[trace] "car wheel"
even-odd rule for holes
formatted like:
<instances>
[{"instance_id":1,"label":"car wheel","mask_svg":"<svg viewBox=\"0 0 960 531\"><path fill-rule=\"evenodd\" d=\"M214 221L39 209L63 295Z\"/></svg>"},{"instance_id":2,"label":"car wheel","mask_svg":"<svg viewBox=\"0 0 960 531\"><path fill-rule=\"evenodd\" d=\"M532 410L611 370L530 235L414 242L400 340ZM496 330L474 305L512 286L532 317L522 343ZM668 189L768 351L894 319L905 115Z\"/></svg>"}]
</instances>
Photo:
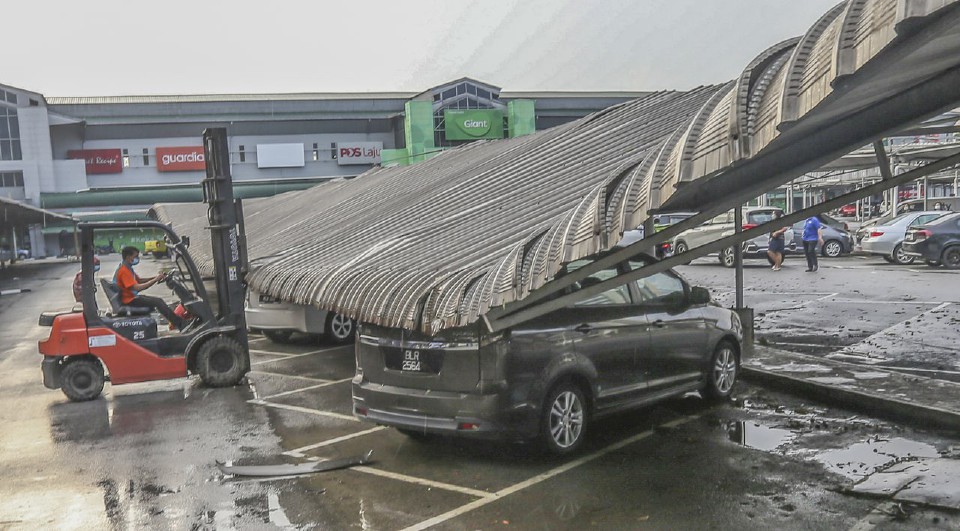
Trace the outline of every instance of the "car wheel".
<instances>
[{"instance_id":1,"label":"car wheel","mask_svg":"<svg viewBox=\"0 0 960 531\"><path fill-rule=\"evenodd\" d=\"M843 248L840 242L836 240L827 240L822 247L821 252L823 256L832 258L836 258L842 254Z\"/></svg>"},{"instance_id":2,"label":"car wheel","mask_svg":"<svg viewBox=\"0 0 960 531\"><path fill-rule=\"evenodd\" d=\"M902 245L898 244L894 249L892 255L893 263L900 265L906 265L911 264L915 261L915 257L906 255L902 249Z\"/></svg>"},{"instance_id":3,"label":"car wheel","mask_svg":"<svg viewBox=\"0 0 960 531\"><path fill-rule=\"evenodd\" d=\"M327 317L325 333L328 339L337 344L345 344L351 342L354 338L355 326L355 322L348 317L337 313L330 312Z\"/></svg>"},{"instance_id":4,"label":"car wheel","mask_svg":"<svg viewBox=\"0 0 960 531\"><path fill-rule=\"evenodd\" d=\"M725 340L719 343L712 356L704 390L707 399L720 400L729 397L736 382L739 370L739 363L736 346Z\"/></svg>"},{"instance_id":5,"label":"car wheel","mask_svg":"<svg viewBox=\"0 0 960 531\"><path fill-rule=\"evenodd\" d=\"M689 249L688 245L682 241L678 241L674 247L674 256L678 254L684 253L688 251ZM691 262L686 260L685 264L689 264Z\"/></svg>"},{"instance_id":6,"label":"car wheel","mask_svg":"<svg viewBox=\"0 0 960 531\"><path fill-rule=\"evenodd\" d=\"M61 391L72 401L79 402L93 400L101 394L105 380L103 368L98 359L79 359L74 361L68 361L61 374Z\"/></svg>"},{"instance_id":7,"label":"car wheel","mask_svg":"<svg viewBox=\"0 0 960 531\"><path fill-rule=\"evenodd\" d=\"M960 269L960 246L952 246L945 249L942 254L940 261L945 268L954 270L956 269Z\"/></svg>"},{"instance_id":8,"label":"car wheel","mask_svg":"<svg viewBox=\"0 0 960 531\"><path fill-rule=\"evenodd\" d=\"M577 386L568 382L564 382L557 385L548 393L544 404L541 422L541 441L546 450L555 455L567 455L573 453L581 446L587 431L587 419L586 402L582 390Z\"/></svg>"},{"instance_id":9,"label":"car wheel","mask_svg":"<svg viewBox=\"0 0 960 531\"><path fill-rule=\"evenodd\" d=\"M925 264L931 267L936 268L941 266L941 262L938 260L925 260Z\"/></svg>"},{"instance_id":10,"label":"car wheel","mask_svg":"<svg viewBox=\"0 0 960 531\"><path fill-rule=\"evenodd\" d=\"M226 387L238 384L244 375L243 348L237 340L228 336L217 336L208 340L201 346L196 359L196 369L202 381L210 387Z\"/></svg>"},{"instance_id":11,"label":"car wheel","mask_svg":"<svg viewBox=\"0 0 960 531\"><path fill-rule=\"evenodd\" d=\"M721 264L722 265L729 268L735 267L736 263L736 259L735 254L734 247L730 247L722 249L718 257Z\"/></svg>"},{"instance_id":12,"label":"car wheel","mask_svg":"<svg viewBox=\"0 0 960 531\"><path fill-rule=\"evenodd\" d=\"M292 337L294 332L291 330L264 330L262 334L275 343L284 344L289 343Z\"/></svg>"}]
</instances>

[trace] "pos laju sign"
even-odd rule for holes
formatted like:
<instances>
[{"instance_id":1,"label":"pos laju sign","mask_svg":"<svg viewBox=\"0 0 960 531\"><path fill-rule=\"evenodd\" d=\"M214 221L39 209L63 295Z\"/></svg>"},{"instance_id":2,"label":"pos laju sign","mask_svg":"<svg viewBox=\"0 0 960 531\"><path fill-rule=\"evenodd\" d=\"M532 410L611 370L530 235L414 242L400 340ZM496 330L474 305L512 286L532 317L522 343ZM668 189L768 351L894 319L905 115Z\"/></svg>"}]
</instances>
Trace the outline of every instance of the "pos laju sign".
<instances>
[{"instance_id":1,"label":"pos laju sign","mask_svg":"<svg viewBox=\"0 0 960 531\"><path fill-rule=\"evenodd\" d=\"M193 171L200 171L205 170L205 158L203 146L195 147L156 147L157 171L162 172Z\"/></svg>"},{"instance_id":2,"label":"pos laju sign","mask_svg":"<svg viewBox=\"0 0 960 531\"><path fill-rule=\"evenodd\" d=\"M382 142L338 142L336 145L337 161L338 165L380 164L381 160Z\"/></svg>"},{"instance_id":3,"label":"pos laju sign","mask_svg":"<svg viewBox=\"0 0 960 531\"><path fill-rule=\"evenodd\" d=\"M449 109L444 111L445 135L446 140L460 140L493 139L503 138L503 118L500 110L455 110Z\"/></svg>"}]
</instances>

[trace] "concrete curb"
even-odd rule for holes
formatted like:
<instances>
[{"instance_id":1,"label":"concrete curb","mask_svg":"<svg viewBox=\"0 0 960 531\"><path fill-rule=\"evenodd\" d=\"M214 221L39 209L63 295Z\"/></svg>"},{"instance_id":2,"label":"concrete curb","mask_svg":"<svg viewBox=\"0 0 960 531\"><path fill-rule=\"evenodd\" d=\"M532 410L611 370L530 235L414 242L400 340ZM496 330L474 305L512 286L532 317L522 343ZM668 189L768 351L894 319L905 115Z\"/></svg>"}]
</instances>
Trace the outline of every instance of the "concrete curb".
<instances>
[{"instance_id":1,"label":"concrete curb","mask_svg":"<svg viewBox=\"0 0 960 531\"><path fill-rule=\"evenodd\" d=\"M744 379L816 400L830 400L832 405L836 405L881 418L885 418L919 426L941 428L960 431L960 412L886 397L851 389L814 382L771 371L745 365L740 368Z\"/></svg>"}]
</instances>

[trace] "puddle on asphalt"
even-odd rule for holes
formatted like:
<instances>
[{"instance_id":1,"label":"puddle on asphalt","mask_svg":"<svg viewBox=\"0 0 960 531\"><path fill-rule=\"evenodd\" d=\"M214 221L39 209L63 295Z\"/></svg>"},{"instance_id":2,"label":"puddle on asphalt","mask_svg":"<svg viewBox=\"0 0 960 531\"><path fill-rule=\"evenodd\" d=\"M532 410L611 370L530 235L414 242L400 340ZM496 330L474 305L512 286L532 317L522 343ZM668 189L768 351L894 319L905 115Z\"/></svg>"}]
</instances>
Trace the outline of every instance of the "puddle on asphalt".
<instances>
[{"instance_id":1,"label":"puddle on asphalt","mask_svg":"<svg viewBox=\"0 0 960 531\"><path fill-rule=\"evenodd\" d=\"M823 464L830 470L853 480L859 480L887 466L910 458L927 457L939 457L937 450L931 445L898 437L890 439L871 439L865 442L854 444L847 448L824 452L814 458Z\"/></svg>"},{"instance_id":2,"label":"puddle on asphalt","mask_svg":"<svg viewBox=\"0 0 960 531\"><path fill-rule=\"evenodd\" d=\"M772 451L796 438L799 435L787 429L772 428L750 421L731 421L724 424L730 440L742 446L765 451Z\"/></svg>"}]
</instances>

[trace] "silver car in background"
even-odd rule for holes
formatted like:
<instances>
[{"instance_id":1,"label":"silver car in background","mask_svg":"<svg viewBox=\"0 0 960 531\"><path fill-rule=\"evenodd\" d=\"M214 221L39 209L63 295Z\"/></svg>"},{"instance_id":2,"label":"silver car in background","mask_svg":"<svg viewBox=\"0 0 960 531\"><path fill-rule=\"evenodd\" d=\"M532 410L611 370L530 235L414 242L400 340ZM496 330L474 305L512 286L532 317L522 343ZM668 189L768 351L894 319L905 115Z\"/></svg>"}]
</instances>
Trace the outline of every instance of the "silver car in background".
<instances>
[{"instance_id":1,"label":"silver car in background","mask_svg":"<svg viewBox=\"0 0 960 531\"><path fill-rule=\"evenodd\" d=\"M908 228L922 225L947 213L943 211L921 211L904 213L884 223L872 226L860 242L862 252L869 254L882 256L887 262L904 265L913 263L916 257L908 255L903 252L902 245Z\"/></svg>"},{"instance_id":2,"label":"silver car in background","mask_svg":"<svg viewBox=\"0 0 960 531\"><path fill-rule=\"evenodd\" d=\"M252 290L248 290L248 297L245 307L246 322L249 329L261 332L273 342L282 343L289 342L294 333L321 334L334 344L344 344L353 341L356 330L356 323L348 317L332 312L321 310L311 306L280 301Z\"/></svg>"},{"instance_id":3,"label":"silver car in background","mask_svg":"<svg viewBox=\"0 0 960 531\"><path fill-rule=\"evenodd\" d=\"M732 235L735 231L734 212L731 211L720 215L701 225L682 232L673 239L672 244L674 254L680 254L690 249L710 243L724 237ZM777 216L783 216L782 209L774 207L746 207L743 211L743 231L772 220ZM769 242L769 234L763 234L744 242L741 246L742 258L757 258L769 260L767 253ZM720 251L718 255L719 262L726 267L734 267L735 263L734 247L729 247ZM785 236L787 252L796 252L791 228Z\"/></svg>"}]
</instances>

